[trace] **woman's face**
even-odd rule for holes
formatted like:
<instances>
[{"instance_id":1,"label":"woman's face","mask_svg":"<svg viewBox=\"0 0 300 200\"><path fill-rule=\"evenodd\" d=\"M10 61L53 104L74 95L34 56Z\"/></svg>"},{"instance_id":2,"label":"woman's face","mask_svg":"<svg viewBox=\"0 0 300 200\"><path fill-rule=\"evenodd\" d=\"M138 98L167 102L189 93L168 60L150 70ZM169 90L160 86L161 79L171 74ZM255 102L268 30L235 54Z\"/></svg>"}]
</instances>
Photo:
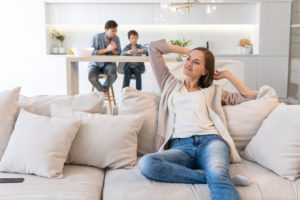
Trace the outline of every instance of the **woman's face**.
<instances>
[{"instance_id":1,"label":"woman's face","mask_svg":"<svg viewBox=\"0 0 300 200\"><path fill-rule=\"evenodd\" d=\"M191 78L199 78L207 73L207 71L205 68L205 54L201 51L197 50L193 50L188 56L186 61L184 65L183 72L185 75L190 77Z\"/></svg>"}]
</instances>

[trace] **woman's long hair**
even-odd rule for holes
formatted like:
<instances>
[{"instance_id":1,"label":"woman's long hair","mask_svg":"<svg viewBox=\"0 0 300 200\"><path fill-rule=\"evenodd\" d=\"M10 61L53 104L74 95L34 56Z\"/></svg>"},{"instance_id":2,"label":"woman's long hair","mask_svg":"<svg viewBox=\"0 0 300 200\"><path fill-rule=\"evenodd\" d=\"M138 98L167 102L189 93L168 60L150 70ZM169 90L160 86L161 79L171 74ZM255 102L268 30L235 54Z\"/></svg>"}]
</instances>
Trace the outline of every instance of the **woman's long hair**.
<instances>
[{"instance_id":1,"label":"woman's long hair","mask_svg":"<svg viewBox=\"0 0 300 200\"><path fill-rule=\"evenodd\" d=\"M207 71L208 72L204 75L200 77L199 82L199 87L202 88L206 88L212 85L213 81L213 77L215 69L215 59L213 53L206 48L202 47L198 47L193 49L194 50L198 50L203 52L204 53L205 61L205 68Z\"/></svg>"}]
</instances>

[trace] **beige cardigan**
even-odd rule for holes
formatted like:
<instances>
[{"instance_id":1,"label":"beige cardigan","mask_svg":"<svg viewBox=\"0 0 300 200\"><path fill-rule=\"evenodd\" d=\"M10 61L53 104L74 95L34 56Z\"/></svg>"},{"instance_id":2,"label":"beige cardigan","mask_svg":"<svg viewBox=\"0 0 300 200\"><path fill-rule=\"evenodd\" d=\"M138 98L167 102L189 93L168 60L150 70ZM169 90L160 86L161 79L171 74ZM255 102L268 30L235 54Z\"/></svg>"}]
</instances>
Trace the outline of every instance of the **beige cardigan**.
<instances>
[{"instance_id":1,"label":"beige cardigan","mask_svg":"<svg viewBox=\"0 0 300 200\"><path fill-rule=\"evenodd\" d=\"M174 124L174 119L175 113L171 110L168 109L168 100L173 97L173 96L178 89L183 86L184 82L177 79L170 73L164 61L162 54L171 53L165 40L159 40L150 43L149 47L149 51L150 61L156 78L162 93L159 108L157 136L156 134L155 146L157 151L161 151L167 148L167 144L171 137ZM225 140L228 145L230 149L230 160L234 162L240 162L241 159L236 149L232 139L227 129L227 125L225 115L223 110L222 105L233 105L241 103L245 101L251 100L256 98L256 96L244 96L240 94L236 93L231 93L223 90L219 87L221 86L211 85L204 93L209 114L210 117L221 137Z\"/></svg>"}]
</instances>

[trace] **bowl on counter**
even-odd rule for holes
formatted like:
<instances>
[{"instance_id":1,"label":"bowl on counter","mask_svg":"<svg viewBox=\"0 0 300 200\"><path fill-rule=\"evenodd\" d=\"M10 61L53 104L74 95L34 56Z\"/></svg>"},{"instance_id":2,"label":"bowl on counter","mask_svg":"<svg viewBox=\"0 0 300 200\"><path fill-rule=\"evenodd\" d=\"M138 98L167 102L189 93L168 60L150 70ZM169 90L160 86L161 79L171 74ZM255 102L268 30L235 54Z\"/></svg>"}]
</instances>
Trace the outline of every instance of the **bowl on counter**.
<instances>
[{"instance_id":1,"label":"bowl on counter","mask_svg":"<svg viewBox=\"0 0 300 200\"><path fill-rule=\"evenodd\" d=\"M94 48L92 47L88 47L90 48L72 48L72 50L75 56L80 57L84 57L91 56L94 50Z\"/></svg>"}]
</instances>

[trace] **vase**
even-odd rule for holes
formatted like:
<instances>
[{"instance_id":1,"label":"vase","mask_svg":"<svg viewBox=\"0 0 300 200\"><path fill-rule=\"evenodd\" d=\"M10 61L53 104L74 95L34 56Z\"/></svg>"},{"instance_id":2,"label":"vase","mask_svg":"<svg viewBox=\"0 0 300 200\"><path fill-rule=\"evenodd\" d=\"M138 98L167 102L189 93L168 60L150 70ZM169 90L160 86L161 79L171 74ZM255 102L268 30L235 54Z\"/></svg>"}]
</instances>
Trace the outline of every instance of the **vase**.
<instances>
[{"instance_id":1,"label":"vase","mask_svg":"<svg viewBox=\"0 0 300 200\"><path fill-rule=\"evenodd\" d=\"M66 52L65 53L65 48L63 47L59 47L58 49L58 53L61 54L65 54Z\"/></svg>"},{"instance_id":2,"label":"vase","mask_svg":"<svg viewBox=\"0 0 300 200\"><path fill-rule=\"evenodd\" d=\"M182 54L178 54L176 58L176 62L177 61L181 62L182 60Z\"/></svg>"},{"instance_id":3,"label":"vase","mask_svg":"<svg viewBox=\"0 0 300 200\"><path fill-rule=\"evenodd\" d=\"M58 53L60 54L64 54L65 53L65 49L63 43L63 41L58 40Z\"/></svg>"},{"instance_id":4,"label":"vase","mask_svg":"<svg viewBox=\"0 0 300 200\"><path fill-rule=\"evenodd\" d=\"M53 46L52 51L53 54L57 54L59 51L60 50L56 47L54 47Z\"/></svg>"}]
</instances>

